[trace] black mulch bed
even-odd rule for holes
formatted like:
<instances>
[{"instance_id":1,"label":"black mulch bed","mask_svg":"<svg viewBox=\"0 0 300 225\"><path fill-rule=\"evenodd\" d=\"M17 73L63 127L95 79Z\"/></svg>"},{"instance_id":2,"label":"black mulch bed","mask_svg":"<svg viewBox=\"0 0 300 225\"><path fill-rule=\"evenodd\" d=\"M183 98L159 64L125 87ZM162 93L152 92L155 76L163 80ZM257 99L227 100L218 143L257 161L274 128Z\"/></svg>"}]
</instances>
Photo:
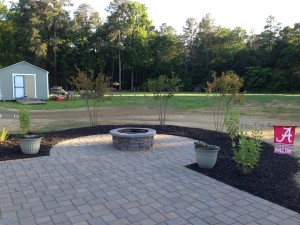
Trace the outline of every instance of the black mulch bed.
<instances>
[{"instance_id":1,"label":"black mulch bed","mask_svg":"<svg viewBox=\"0 0 300 225\"><path fill-rule=\"evenodd\" d=\"M167 134L181 136L204 141L221 147L218 157L217 163L213 169L208 170L199 168L196 163L186 166L186 167L216 179L232 186L250 193L300 213L300 189L297 184L293 179L294 175L299 171L299 166L296 158L288 155L273 154L273 146L263 142L263 148L259 165L252 174L246 176L241 174L232 158L231 142L228 135L208 130L193 128L175 126L139 125L139 127L146 127L156 129L158 134ZM99 134L107 134L112 129L125 126L113 125L100 125L102 126L72 129L54 132L44 133L40 151L37 155L31 156L22 154L19 148L18 142L16 137L11 135L6 143L0 145L0 161L34 157L49 156L51 147L64 140L84 136Z\"/></svg>"}]
</instances>

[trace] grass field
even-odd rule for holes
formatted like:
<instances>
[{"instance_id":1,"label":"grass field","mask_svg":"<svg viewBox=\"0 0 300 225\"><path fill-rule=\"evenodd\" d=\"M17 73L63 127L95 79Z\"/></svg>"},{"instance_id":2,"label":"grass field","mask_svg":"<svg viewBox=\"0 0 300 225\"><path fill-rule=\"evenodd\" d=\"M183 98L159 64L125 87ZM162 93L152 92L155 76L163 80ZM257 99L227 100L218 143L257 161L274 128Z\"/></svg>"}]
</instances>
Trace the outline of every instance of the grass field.
<instances>
[{"instance_id":1,"label":"grass field","mask_svg":"<svg viewBox=\"0 0 300 225\"><path fill-rule=\"evenodd\" d=\"M258 114L269 115L273 117L283 117L288 116L294 119L300 119L300 94L283 94L245 94L245 98L243 102L240 106L241 112L243 114ZM206 93L179 93L170 99L169 106L175 109L182 110L201 110L205 109L209 110L210 108L209 102ZM112 106L145 104L149 105L153 104L151 94L147 93L135 93L123 92L121 93L115 93L113 97L106 101L101 103L101 106ZM70 101L61 101L47 100L45 105L32 105L30 106L32 110L57 110L81 108L85 107L85 102L82 98ZM21 105L15 102L0 102L0 107L14 109L18 109Z\"/></svg>"}]
</instances>

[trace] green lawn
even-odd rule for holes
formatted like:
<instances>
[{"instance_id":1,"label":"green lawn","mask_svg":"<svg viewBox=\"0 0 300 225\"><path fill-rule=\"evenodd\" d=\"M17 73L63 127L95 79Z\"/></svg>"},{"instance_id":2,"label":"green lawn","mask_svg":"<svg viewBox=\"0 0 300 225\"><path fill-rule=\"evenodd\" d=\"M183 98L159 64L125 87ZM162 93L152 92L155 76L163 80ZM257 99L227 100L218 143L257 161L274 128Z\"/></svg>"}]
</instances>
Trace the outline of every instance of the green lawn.
<instances>
[{"instance_id":1,"label":"green lawn","mask_svg":"<svg viewBox=\"0 0 300 225\"><path fill-rule=\"evenodd\" d=\"M270 109L276 107L277 112L281 112L287 109L294 111L298 109L299 111L300 103L300 95L280 94L245 94L245 100L242 105L257 107L261 107L262 111ZM205 93L179 93L170 99L169 106L179 109L197 109L202 108L207 109L209 108L209 104L207 96ZM133 105L131 104L152 104L153 102L150 93L121 93L115 93L113 97L105 102L101 103L102 106ZM58 101L50 100L46 101L46 104L40 105L32 105L30 106L32 110L52 110L69 109L80 108L85 107L85 101L82 99L76 99L78 100L66 101ZM6 108L17 109L20 107L20 104L15 102L0 102L0 107Z\"/></svg>"}]
</instances>

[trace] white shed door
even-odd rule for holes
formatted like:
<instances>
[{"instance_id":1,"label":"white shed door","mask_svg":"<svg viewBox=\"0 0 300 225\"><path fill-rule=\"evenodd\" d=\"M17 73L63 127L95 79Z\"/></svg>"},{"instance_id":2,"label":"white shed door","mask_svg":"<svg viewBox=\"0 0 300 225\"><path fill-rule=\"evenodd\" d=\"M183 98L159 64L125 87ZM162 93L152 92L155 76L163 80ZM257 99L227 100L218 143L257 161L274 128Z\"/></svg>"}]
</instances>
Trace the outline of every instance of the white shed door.
<instances>
[{"instance_id":1,"label":"white shed door","mask_svg":"<svg viewBox=\"0 0 300 225\"><path fill-rule=\"evenodd\" d=\"M24 80L24 76L18 75L14 77L15 93L15 98L23 98L25 93Z\"/></svg>"}]
</instances>

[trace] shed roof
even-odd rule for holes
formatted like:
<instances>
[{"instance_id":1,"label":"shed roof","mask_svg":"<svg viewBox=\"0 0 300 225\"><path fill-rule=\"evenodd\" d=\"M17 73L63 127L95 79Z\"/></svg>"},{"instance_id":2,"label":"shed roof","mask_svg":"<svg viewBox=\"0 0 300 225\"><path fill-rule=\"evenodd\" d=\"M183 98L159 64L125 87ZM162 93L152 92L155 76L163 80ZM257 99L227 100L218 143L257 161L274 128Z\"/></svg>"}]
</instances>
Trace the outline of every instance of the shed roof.
<instances>
[{"instance_id":1,"label":"shed roof","mask_svg":"<svg viewBox=\"0 0 300 225\"><path fill-rule=\"evenodd\" d=\"M29 63L25 61L21 61L21 62L16 63L12 65L2 68L0 70L1 71L10 67L17 66L15 65L22 64L26 64L36 68L43 71L48 73L49 72L41 68Z\"/></svg>"}]
</instances>

